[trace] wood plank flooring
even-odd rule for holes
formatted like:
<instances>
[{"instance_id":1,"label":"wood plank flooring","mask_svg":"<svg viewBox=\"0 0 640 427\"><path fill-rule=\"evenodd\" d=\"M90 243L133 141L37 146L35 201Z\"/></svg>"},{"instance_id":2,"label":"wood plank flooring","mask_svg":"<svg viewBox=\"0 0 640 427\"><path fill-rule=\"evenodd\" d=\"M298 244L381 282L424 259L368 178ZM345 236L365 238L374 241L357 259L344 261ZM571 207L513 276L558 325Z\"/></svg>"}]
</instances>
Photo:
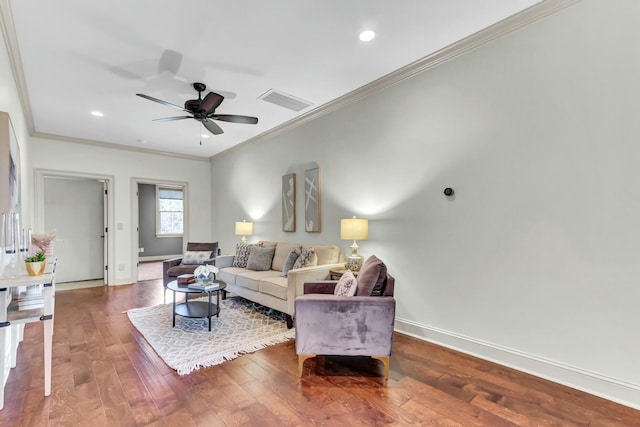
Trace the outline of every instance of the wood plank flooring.
<instances>
[{"instance_id":1,"label":"wood plank flooring","mask_svg":"<svg viewBox=\"0 0 640 427\"><path fill-rule=\"evenodd\" d=\"M43 398L43 370L42 325L27 324L24 343L20 344L17 367L11 372L5 391L5 408L0 413L0 426L223 426L430 426L640 426L640 412L548 381L399 334L395 338L389 379L386 385L381 377L384 368L380 362L367 358L321 357L306 361L304 378L297 378L297 358L293 341L268 348L223 364L180 377L164 363L131 324L124 312L131 308L162 303L162 283L155 279L133 285L72 290L57 292L54 333L52 395Z\"/></svg>"}]
</instances>

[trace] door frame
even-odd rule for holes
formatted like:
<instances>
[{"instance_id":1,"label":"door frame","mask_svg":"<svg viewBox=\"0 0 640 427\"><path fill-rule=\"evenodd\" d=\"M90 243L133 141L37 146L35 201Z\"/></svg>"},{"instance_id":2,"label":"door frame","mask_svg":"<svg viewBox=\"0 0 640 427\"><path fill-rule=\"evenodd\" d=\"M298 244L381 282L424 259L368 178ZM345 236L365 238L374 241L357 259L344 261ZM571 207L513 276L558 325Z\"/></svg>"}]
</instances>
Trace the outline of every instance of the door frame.
<instances>
[{"instance_id":1,"label":"door frame","mask_svg":"<svg viewBox=\"0 0 640 427\"><path fill-rule=\"evenodd\" d=\"M131 220L132 225L131 230L132 234L131 239L133 245L132 250L132 266L134 266L135 273L134 277L137 282L139 278L138 276L139 250L139 209L138 184L165 185L175 187L181 187L183 191L183 217L182 252L186 251L186 246L188 242L189 230L189 183L184 181L161 180L137 177L131 177Z\"/></svg>"},{"instance_id":2,"label":"door frame","mask_svg":"<svg viewBox=\"0 0 640 427\"><path fill-rule=\"evenodd\" d=\"M115 270L113 267L115 265L114 222L114 175L108 175L45 169L34 169L34 223L36 230L44 230L44 203L44 182L46 178L76 178L100 181L104 182L107 189L107 206L105 206L106 223L105 226L109 232L105 231L105 239L107 246L107 250L104 254L106 262L106 266L112 266L111 270L107 268L104 277L105 284L111 284L115 283Z\"/></svg>"}]
</instances>

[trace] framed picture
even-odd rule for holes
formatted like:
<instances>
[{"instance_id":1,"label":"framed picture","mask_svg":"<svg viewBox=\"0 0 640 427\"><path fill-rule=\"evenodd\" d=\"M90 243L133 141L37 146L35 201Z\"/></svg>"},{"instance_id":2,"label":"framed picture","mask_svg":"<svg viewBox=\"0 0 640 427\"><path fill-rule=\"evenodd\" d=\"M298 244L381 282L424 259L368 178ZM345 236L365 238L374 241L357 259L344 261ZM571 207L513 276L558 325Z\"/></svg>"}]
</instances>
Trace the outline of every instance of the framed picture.
<instances>
[{"instance_id":1,"label":"framed picture","mask_svg":"<svg viewBox=\"0 0 640 427\"><path fill-rule=\"evenodd\" d=\"M282 229L286 232L296 232L296 173L286 175L282 175Z\"/></svg>"},{"instance_id":2,"label":"framed picture","mask_svg":"<svg viewBox=\"0 0 640 427\"><path fill-rule=\"evenodd\" d=\"M0 181L0 212L13 213L20 213L21 209L20 191L20 150L9 116L6 112L0 112L0 174L2 178Z\"/></svg>"},{"instance_id":3,"label":"framed picture","mask_svg":"<svg viewBox=\"0 0 640 427\"><path fill-rule=\"evenodd\" d=\"M320 168L305 170L305 231L310 232L321 232L321 227L320 178Z\"/></svg>"}]
</instances>

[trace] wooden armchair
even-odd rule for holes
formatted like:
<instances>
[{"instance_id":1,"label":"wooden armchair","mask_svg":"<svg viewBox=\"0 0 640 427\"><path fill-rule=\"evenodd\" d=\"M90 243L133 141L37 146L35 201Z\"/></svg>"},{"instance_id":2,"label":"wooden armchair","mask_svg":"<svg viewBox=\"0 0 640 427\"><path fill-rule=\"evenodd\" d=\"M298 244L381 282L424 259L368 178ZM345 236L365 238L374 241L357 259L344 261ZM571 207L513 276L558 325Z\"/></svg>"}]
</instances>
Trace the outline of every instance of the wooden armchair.
<instances>
[{"instance_id":1,"label":"wooden armchair","mask_svg":"<svg viewBox=\"0 0 640 427\"><path fill-rule=\"evenodd\" d=\"M165 288L170 281L176 280L177 276L184 274L193 274L194 270L201 264L187 264L183 263L183 257L179 257L163 261L163 284ZM206 264L215 264L215 257L219 255L220 251L218 247L218 242L208 243L202 243L188 242L186 251L193 252L210 251L210 257L203 262Z\"/></svg>"}]
</instances>

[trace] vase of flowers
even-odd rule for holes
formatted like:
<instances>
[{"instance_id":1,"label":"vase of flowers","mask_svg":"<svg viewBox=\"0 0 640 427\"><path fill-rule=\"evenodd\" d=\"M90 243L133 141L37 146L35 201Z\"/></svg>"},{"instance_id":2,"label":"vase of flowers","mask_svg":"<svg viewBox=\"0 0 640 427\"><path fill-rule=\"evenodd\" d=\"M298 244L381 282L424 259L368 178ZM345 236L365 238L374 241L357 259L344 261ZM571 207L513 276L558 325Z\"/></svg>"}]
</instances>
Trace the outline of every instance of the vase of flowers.
<instances>
[{"instance_id":1,"label":"vase of flowers","mask_svg":"<svg viewBox=\"0 0 640 427\"><path fill-rule=\"evenodd\" d=\"M219 269L212 265L205 264L197 267L194 271L194 276L197 282L203 285L207 285L212 283Z\"/></svg>"},{"instance_id":2,"label":"vase of flowers","mask_svg":"<svg viewBox=\"0 0 640 427\"><path fill-rule=\"evenodd\" d=\"M56 236L54 232L46 232L44 233L36 233L32 234L31 240L32 248L32 252L36 253L40 251L44 252L45 257L54 257L54 243Z\"/></svg>"}]
</instances>

